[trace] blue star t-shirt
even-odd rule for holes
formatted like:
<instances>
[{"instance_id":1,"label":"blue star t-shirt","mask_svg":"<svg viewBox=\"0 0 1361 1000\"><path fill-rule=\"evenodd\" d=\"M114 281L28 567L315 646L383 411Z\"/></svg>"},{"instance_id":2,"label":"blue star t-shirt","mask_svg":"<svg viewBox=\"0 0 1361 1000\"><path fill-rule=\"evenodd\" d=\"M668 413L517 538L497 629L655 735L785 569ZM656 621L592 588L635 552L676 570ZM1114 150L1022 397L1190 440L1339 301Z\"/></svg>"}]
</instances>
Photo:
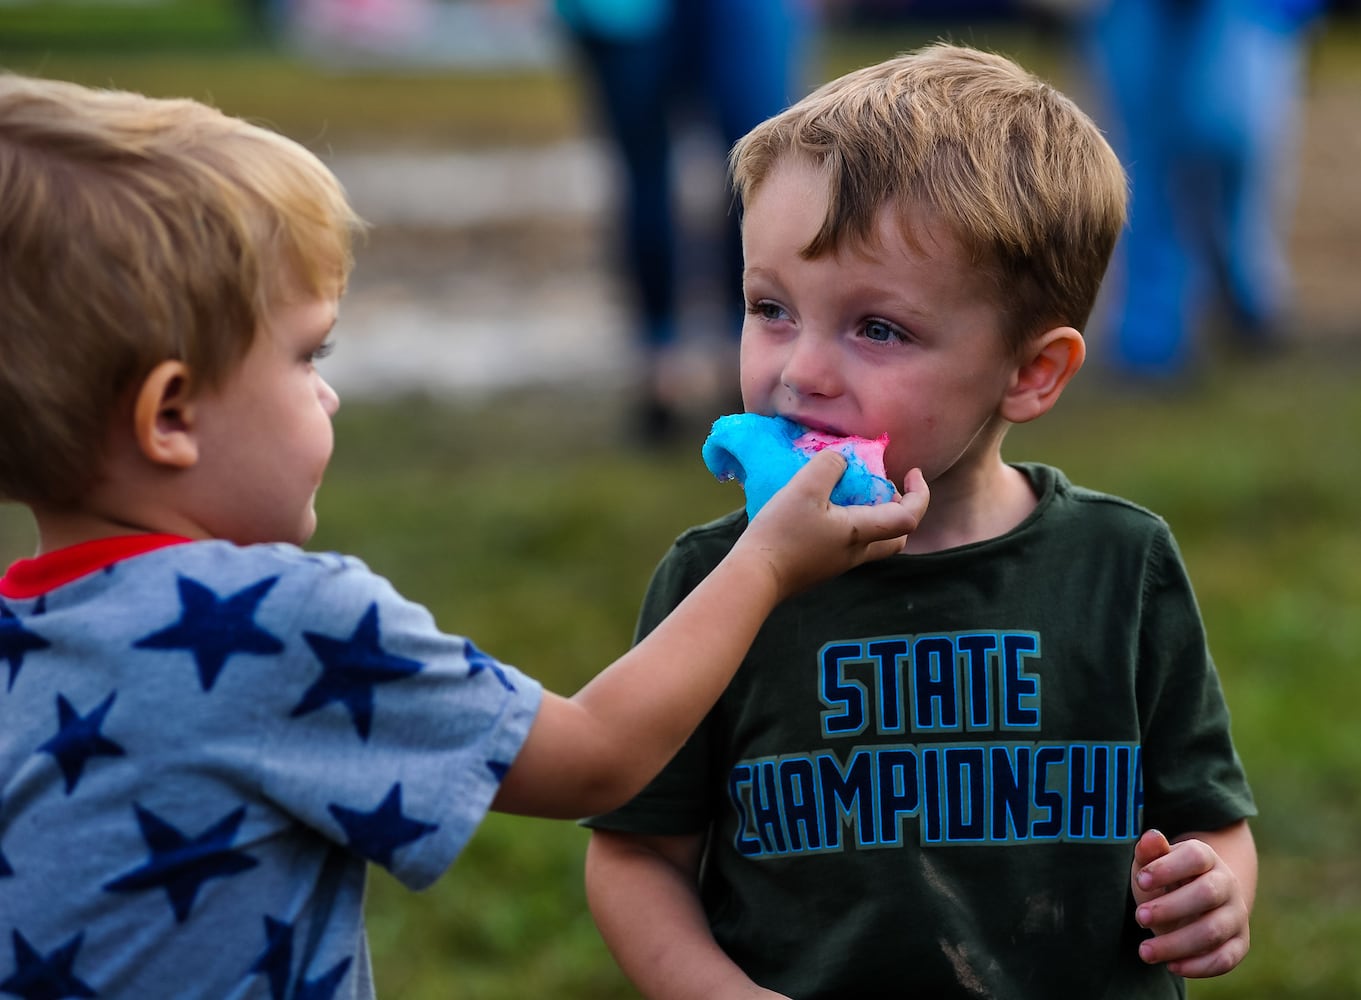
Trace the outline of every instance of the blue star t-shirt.
<instances>
[{"instance_id":1,"label":"blue star t-shirt","mask_svg":"<svg viewBox=\"0 0 1361 1000\"><path fill-rule=\"evenodd\" d=\"M100 542L17 564L0 583L0 993L22 997L153 997L363 998L373 995L362 908L367 863L379 863L412 889L428 886L452 863L477 827L532 724L543 691L534 680L437 628L430 615L350 556L308 554L292 546L170 541L164 537L110 552Z\"/></svg>"}]
</instances>

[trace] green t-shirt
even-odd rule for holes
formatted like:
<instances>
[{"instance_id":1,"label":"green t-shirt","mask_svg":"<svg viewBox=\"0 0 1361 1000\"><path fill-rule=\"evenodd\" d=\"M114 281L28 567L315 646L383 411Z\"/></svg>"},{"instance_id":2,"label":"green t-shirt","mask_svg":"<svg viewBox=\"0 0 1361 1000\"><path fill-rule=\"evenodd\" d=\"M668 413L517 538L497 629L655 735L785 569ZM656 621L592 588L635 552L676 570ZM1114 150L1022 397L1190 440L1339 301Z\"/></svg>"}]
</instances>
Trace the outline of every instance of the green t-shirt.
<instances>
[{"instance_id":1,"label":"green t-shirt","mask_svg":"<svg viewBox=\"0 0 1361 1000\"><path fill-rule=\"evenodd\" d=\"M1131 502L1073 487L1057 469L1024 464L1040 502L1030 518L1002 537L938 553L899 556L864 566L781 605L764 625L739 673L706 721L658 779L632 803L587 825L644 834L707 834L700 894L717 941L757 983L797 998L848 997L1144 998L1185 996L1181 979L1141 962L1128 882L1134 840L1149 826L1169 835L1221 828L1256 811L1229 733L1229 718L1185 567L1165 522ZM642 607L639 635L651 630L723 557L747 523L740 512L685 532L660 564Z\"/></svg>"}]
</instances>

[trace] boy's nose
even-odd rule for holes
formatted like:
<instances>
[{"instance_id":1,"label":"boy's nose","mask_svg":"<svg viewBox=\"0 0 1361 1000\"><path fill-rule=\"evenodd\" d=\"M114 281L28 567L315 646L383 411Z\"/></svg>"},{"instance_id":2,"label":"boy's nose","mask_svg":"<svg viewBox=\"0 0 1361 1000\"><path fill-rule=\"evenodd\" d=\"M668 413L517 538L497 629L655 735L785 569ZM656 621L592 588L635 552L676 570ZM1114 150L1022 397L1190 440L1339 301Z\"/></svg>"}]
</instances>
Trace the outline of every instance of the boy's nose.
<instances>
[{"instance_id":1,"label":"boy's nose","mask_svg":"<svg viewBox=\"0 0 1361 1000\"><path fill-rule=\"evenodd\" d=\"M330 416L334 416L338 410L340 403L338 394L324 378L319 378L318 395L324 411Z\"/></svg>"},{"instance_id":2,"label":"boy's nose","mask_svg":"<svg viewBox=\"0 0 1361 1000\"><path fill-rule=\"evenodd\" d=\"M790 346L784 362L781 375L783 384L800 396L831 395L836 392L837 376L833 348L819 339L804 335L797 338Z\"/></svg>"}]
</instances>

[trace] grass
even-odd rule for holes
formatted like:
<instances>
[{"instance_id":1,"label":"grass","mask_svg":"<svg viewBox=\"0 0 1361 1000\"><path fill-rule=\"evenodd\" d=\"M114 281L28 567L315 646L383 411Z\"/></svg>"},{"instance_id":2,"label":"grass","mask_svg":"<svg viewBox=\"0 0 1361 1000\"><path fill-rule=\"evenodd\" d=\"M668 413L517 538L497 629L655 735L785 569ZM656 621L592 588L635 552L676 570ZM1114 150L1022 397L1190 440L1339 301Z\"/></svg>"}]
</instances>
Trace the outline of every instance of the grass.
<instances>
[{"instance_id":1,"label":"grass","mask_svg":"<svg viewBox=\"0 0 1361 1000\"><path fill-rule=\"evenodd\" d=\"M1361 865L1353 847L1361 822L1361 670L1361 566L1358 357L1305 354L1269 365L1223 368L1194 394L1156 399L1105 393L1080 384L1054 415L1012 434L1008 457L1058 463L1079 483L1130 496L1165 515L1177 533L1197 587L1262 816L1254 824L1263 863L1252 954L1232 977L1192 985L1192 998L1341 998L1361 996L1361 971L1352 954L1361 932ZM345 406L338 418L339 449L322 498L316 547L353 551L433 610L439 621L567 694L626 647L639 596L654 562L681 527L736 506L737 494L708 480L694 448L645 456L617 445L618 401L584 399L565 390L477 402L413 399ZM562 75L329 74L260 45L225 1L171 0L135 9L106 4L0 5L0 65L25 72L204 98L314 143L545 141L581 128L580 95ZM529 996L605 1000L635 996L614 968L587 916L579 875L586 834L571 824L492 816L438 887L414 896L378 874L368 908L380 996L417 1000L517 1000ZM860 63L913 40L888 34L874 39L837 39L829 49L830 67ZM32 550L33 532L20 510L0 505L0 566ZM1333 35L1315 62L1319 72L1355 72L1358 34L1351 26Z\"/></svg>"}]
</instances>

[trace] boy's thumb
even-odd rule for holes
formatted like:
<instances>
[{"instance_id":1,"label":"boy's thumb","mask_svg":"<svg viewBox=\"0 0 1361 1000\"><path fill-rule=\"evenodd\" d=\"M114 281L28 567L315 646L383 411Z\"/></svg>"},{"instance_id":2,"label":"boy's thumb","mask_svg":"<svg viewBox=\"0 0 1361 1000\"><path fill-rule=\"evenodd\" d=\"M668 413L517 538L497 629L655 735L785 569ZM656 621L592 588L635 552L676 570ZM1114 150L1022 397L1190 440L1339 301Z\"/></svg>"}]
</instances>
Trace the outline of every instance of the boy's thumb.
<instances>
[{"instance_id":1,"label":"boy's thumb","mask_svg":"<svg viewBox=\"0 0 1361 1000\"><path fill-rule=\"evenodd\" d=\"M832 449L827 448L813 455L805 465L796 473L794 480L802 479L811 488L816 489L821 496L828 498L847 468L847 458Z\"/></svg>"},{"instance_id":2,"label":"boy's thumb","mask_svg":"<svg viewBox=\"0 0 1361 1000\"><path fill-rule=\"evenodd\" d=\"M1170 852L1171 846L1164 834L1157 830L1147 830L1136 843L1134 860L1136 867L1142 867L1163 856Z\"/></svg>"}]
</instances>

